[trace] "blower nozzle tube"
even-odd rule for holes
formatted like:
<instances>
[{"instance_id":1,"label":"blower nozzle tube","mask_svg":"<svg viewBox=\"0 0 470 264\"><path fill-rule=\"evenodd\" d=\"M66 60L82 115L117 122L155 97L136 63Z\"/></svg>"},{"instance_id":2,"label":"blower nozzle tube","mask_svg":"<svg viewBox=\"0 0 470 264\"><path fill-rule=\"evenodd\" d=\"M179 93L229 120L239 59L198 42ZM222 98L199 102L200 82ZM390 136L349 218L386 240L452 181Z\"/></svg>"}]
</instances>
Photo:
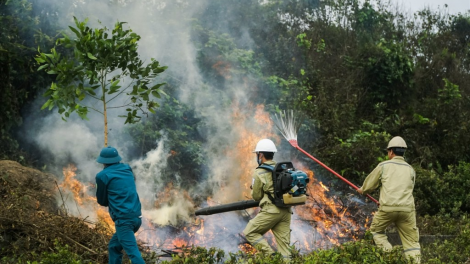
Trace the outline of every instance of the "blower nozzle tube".
<instances>
[{"instance_id":1,"label":"blower nozzle tube","mask_svg":"<svg viewBox=\"0 0 470 264\"><path fill-rule=\"evenodd\" d=\"M246 200L244 201L236 202L232 203L214 206L203 208L196 211L195 214L196 216L201 215L209 215L221 213L238 210L242 210L259 206L259 201L250 200Z\"/></svg>"}]
</instances>

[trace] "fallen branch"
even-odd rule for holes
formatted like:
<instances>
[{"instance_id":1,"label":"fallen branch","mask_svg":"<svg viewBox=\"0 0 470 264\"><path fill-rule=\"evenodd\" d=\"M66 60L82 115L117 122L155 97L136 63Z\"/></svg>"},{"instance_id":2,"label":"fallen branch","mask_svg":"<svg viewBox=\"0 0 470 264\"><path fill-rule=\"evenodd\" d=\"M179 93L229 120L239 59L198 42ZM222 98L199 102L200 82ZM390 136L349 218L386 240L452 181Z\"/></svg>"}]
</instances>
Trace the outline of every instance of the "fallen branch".
<instances>
[{"instance_id":1,"label":"fallen branch","mask_svg":"<svg viewBox=\"0 0 470 264\"><path fill-rule=\"evenodd\" d=\"M59 235L74 243L79 246L96 255L98 255L100 254L96 252L87 247L76 241L66 235L59 233Z\"/></svg>"}]
</instances>

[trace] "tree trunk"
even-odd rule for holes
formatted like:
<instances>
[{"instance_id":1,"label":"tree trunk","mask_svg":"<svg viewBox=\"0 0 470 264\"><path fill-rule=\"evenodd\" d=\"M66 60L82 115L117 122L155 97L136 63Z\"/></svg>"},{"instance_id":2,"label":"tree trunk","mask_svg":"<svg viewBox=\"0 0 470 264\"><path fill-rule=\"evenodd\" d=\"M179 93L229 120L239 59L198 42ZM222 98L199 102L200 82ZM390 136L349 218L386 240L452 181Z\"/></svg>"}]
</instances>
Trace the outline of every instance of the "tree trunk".
<instances>
[{"instance_id":1,"label":"tree trunk","mask_svg":"<svg viewBox=\"0 0 470 264\"><path fill-rule=\"evenodd\" d=\"M103 108L104 120L104 147L107 147L108 145L108 127L107 116L107 112L105 96L104 91L103 92L103 104L104 110Z\"/></svg>"}]
</instances>

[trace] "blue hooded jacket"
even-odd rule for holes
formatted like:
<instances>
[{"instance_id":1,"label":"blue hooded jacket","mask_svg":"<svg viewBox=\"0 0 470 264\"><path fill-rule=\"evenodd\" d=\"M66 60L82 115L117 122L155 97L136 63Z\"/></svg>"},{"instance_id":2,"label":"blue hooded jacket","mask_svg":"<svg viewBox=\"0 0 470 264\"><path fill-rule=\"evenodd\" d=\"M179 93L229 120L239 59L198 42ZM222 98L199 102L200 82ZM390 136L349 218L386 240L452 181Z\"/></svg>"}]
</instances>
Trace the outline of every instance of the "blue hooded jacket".
<instances>
[{"instance_id":1,"label":"blue hooded jacket","mask_svg":"<svg viewBox=\"0 0 470 264\"><path fill-rule=\"evenodd\" d=\"M97 190L96 195L98 203L103 206L108 206L110 215L113 221L120 219L130 219L142 216L141 215L141 205L136 188L134 175L131 168L128 164L116 163L108 166L96 175Z\"/></svg>"}]
</instances>

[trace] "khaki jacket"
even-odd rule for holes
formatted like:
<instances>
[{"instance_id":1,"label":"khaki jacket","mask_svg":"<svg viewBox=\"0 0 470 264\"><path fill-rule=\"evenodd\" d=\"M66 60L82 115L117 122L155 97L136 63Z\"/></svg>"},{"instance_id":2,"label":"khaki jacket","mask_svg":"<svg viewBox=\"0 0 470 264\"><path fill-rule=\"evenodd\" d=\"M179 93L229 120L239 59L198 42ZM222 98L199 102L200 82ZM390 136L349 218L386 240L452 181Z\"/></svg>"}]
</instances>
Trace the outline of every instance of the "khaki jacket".
<instances>
[{"instance_id":1,"label":"khaki jacket","mask_svg":"<svg viewBox=\"0 0 470 264\"><path fill-rule=\"evenodd\" d=\"M260 205L261 209L270 213L279 213L279 209L272 203L267 194L268 192L274 197L274 188L272 178L272 173L268 170L261 168L257 168L252 175L253 181L252 189L251 193L252 197L255 201L260 201ZM276 162L272 160L263 163L274 167L276 164Z\"/></svg>"},{"instance_id":2,"label":"khaki jacket","mask_svg":"<svg viewBox=\"0 0 470 264\"><path fill-rule=\"evenodd\" d=\"M365 193L368 193L377 188L381 183L380 196L380 206L379 210L387 212L399 211L410 212L415 210L413 191L416 175L414 169L400 156L396 156L390 160L382 162L368 175L360 189Z\"/></svg>"}]
</instances>

